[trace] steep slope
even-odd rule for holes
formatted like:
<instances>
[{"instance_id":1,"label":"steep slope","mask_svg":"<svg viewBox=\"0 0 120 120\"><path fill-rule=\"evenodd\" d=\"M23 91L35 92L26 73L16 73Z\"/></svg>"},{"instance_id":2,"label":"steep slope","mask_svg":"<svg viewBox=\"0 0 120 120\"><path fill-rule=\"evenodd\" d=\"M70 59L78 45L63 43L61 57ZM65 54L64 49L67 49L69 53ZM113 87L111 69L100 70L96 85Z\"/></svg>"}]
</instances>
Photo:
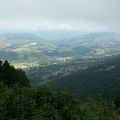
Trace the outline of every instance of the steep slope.
<instances>
[{"instance_id":1,"label":"steep slope","mask_svg":"<svg viewBox=\"0 0 120 120\"><path fill-rule=\"evenodd\" d=\"M53 89L59 89L75 93L77 94L82 93L95 95L105 97L113 97L120 96L120 61L120 56L116 56L118 57L112 58L110 59L93 66L94 67L89 67L89 68L84 70L80 70L76 72L75 72L70 75L63 77L58 78L47 82L48 86Z\"/></svg>"}]
</instances>

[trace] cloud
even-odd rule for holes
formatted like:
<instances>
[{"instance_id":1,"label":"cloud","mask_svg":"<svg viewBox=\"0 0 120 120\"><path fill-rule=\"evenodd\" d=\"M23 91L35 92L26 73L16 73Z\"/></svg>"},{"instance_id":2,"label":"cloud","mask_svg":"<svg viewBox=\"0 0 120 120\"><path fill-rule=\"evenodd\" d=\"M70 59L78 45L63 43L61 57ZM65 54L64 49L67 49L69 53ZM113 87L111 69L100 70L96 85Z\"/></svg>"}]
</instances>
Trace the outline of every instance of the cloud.
<instances>
[{"instance_id":1,"label":"cloud","mask_svg":"<svg viewBox=\"0 0 120 120\"><path fill-rule=\"evenodd\" d=\"M11 27L32 28L36 28L40 27L42 29L79 29L85 31L85 30L92 31L100 30L119 31L120 29L119 20L120 22L120 17L119 13L120 9L120 1L118 0L0 0L0 26Z\"/></svg>"}]
</instances>

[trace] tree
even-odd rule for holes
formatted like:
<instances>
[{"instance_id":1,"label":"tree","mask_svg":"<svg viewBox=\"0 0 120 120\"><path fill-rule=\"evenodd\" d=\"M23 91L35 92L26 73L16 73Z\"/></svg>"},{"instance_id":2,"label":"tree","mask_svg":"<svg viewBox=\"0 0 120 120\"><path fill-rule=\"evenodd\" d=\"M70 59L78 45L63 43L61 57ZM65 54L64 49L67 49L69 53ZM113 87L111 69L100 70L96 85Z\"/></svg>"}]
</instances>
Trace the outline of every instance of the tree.
<instances>
[{"instance_id":1,"label":"tree","mask_svg":"<svg viewBox=\"0 0 120 120\"><path fill-rule=\"evenodd\" d=\"M8 63L7 59L3 64L1 60L0 63L0 81L3 81L6 85L10 87L11 86L13 86L17 83L19 83L25 86L29 85L29 81L24 71L20 69L16 69Z\"/></svg>"}]
</instances>

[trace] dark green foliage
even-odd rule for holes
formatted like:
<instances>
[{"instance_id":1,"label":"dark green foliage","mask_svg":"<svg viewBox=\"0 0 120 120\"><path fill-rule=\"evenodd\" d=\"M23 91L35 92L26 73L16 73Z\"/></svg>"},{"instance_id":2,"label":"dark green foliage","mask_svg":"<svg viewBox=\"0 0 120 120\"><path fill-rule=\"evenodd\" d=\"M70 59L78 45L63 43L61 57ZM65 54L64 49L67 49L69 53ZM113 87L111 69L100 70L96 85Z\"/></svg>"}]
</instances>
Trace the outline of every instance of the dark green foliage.
<instances>
[{"instance_id":1,"label":"dark green foliage","mask_svg":"<svg viewBox=\"0 0 120 120\"><path fill-rule=\"evenodd\" d=\"M115 98L114 102L117 108L120 108L120 97L116 97L118 98Z\"/></svg>"},{"instance_id":2,"label":"dark green foliage","mask_svg":"<svg viewBox=\"0 0 120 120\"><path fill-rule=\"evenodd\" d=\"M0 83L0 120L119 120L119 115L112 102L109 102L104 100L96 99L92 97L87 97L79 100L75 99L69 95L62 93L52 93L44 86L42 86L38 88L32 89L34 88L27 87L17 84L13 87L9 88L2 83Z\"/></svg>"},{"instance_id":3,"label":"dark green foliage","mask_svg":"<svg viewBox=\"0 0 120 120\"><path fill-rule=\"evenodd\" d=\"M0 81L1 81L7 85L8 86L12 86L17 83L24 85L29 85L29 82L27 76L26 76L24 71L20 69L16 69L7 62L9 61L5 61L4 64L1 60L0 62Z\"/></svg>"},{"instance_id":4,"label":"dark green foliage","mask_svg":"<svg viewBox=\"0 0 120 120\"><path fill-rule=\"evenodd\" d=\"M73 97L67 94L59 92L52 92L44 85L41 86L37 88L33 88L29 86L28 87L28 82L26 82L27 78L22 70L16 70L14 67L10 66L8 62L6 60L3 64L0 60L0 81L1 79L0 86L0 120L119 120L120 117L119 112L119 105L117 101L113 102L106 101L102 99L97 99L93 97L81 97L81 99L80 100Z\"/></svg>"}]
</instances>

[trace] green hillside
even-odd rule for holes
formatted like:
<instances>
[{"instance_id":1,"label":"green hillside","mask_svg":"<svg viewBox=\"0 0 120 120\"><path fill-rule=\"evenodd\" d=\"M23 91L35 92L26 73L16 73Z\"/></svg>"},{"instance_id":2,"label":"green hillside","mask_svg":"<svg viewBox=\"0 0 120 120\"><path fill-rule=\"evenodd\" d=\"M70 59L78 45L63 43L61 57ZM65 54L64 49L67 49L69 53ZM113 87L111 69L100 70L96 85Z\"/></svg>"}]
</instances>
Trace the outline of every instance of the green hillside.
<instances>
[{"instance_id":1,"label":"green hillside","mask_svg":"<svg viewBox=\"0 0 120 120\"><path fill-rule=\"evenodd\" d=\"M75 94L79 94L83 93L85 94L96 95L102 97L106 97L110 98L119 97L120 95L120 58L118 55L117 57L109 59L104 60L106 61L96 63L96 65L91 66L93 67L88 67L87 69L83 70L78 70L77 72L73 72L72 74L62 77L59 76L59 78L49 80L47 83L50 88L55 89L62 90L75 93Z\"/></svg>"}]
</instances>

